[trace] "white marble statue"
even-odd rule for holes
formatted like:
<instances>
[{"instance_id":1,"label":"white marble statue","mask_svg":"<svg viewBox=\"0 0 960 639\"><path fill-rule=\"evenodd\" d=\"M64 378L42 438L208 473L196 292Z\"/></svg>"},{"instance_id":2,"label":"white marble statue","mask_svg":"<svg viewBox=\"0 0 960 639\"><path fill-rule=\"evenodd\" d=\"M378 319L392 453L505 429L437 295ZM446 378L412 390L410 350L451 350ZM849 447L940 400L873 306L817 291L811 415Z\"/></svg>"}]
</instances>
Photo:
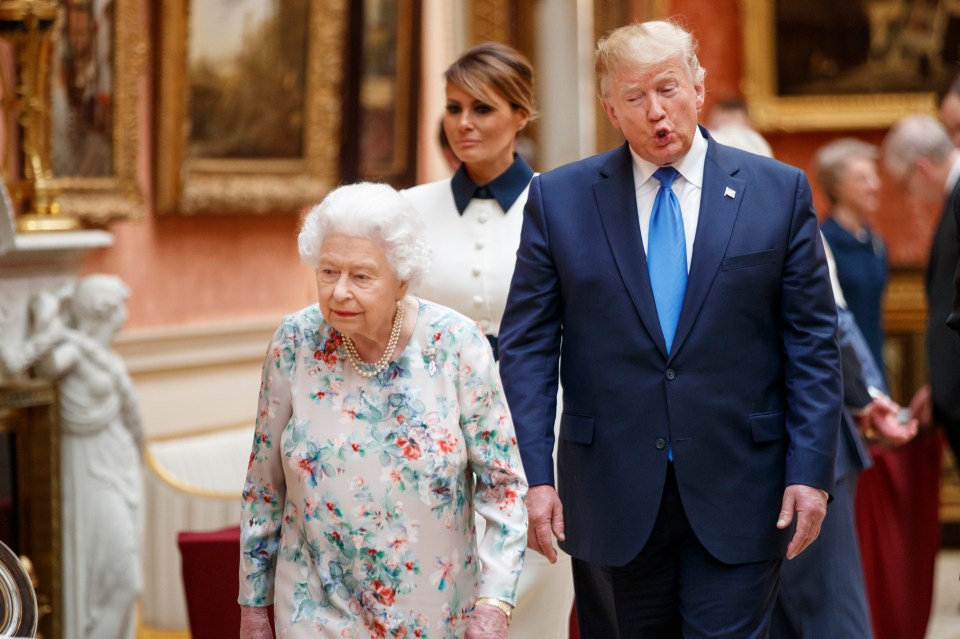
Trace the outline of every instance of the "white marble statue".
<instances>
[{"instance_id":1,"label":"white marble statue","mask_svg":"<svg viewBox=\"0 0 960 639\"><path fill-rule=\"evenodd\" d=\"M40 292L30 301L31 331L21 348L12 350L9 344L0 350L0 362L12 375L32 366L35 374L57 382L60 406L64 594L63 639L134 639L136 631L136 601L142 589L141 558L143 491L141 450L143 433L136 397L124 364L109 346L125 321L128 289L118 277L92 274L60 292Z\"/></svg>"}]
</instances>

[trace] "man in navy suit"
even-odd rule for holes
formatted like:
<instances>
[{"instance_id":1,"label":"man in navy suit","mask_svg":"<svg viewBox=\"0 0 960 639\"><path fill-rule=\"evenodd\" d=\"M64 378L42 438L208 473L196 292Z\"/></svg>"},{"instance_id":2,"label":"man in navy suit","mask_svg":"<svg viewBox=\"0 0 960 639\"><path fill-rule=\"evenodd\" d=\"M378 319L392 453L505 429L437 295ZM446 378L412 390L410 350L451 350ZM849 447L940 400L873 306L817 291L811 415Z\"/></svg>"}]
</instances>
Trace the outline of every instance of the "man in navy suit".
<instances>
[{"instance_id":1,"label":"man in navy suit","mask_svg":"<svg viewBox=\"0 0 960 639\"><path fill-rule=\"evenodd\" d=\"M718 144L696 123L704 100L704 76L691 35L671 22L651 22L619 28L598 43L596 67L603 108L628 141L624 146L538 176L531 184L515 271L501 333L501 370L530 487L528 546L552 559L554 535L572 557L580 632L583 639L654 637L767 637L783 557L794 557L817 538L833 482L842 397L835 308L808 181L797 168ZM564 387L555 483L553 456L557 381ZM681 272L664 279L665 258L682 256ZM664 211L675 211L672 235L661 228ZM671 305L670 286L679 291L679 313Z\"/></svg>"}]
</instances>

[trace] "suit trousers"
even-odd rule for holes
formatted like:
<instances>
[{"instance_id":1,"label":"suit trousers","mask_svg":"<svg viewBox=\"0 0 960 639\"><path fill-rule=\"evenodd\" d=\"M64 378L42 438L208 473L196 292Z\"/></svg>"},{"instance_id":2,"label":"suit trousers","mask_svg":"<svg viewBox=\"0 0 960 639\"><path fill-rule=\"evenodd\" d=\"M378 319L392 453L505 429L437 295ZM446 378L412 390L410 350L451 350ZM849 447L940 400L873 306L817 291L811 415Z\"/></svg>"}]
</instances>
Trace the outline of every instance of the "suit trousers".
<instances>
[{"instance_id":1,"label":"suit trousers","mask_svg":"<svg viewBox=\"0 0 960 639\"><path fill-rule=\"evenodd\" d=\"M726 564L714 558L696 537L684 512L672 463L668 465L667 477L656 521L649 539L637 557L624 566L606 566L574 558L572 562L580 639L646 639L767 638L769 634L772 613L778 590L782 559L742 564Z\"/></svg>"}]
</instances>

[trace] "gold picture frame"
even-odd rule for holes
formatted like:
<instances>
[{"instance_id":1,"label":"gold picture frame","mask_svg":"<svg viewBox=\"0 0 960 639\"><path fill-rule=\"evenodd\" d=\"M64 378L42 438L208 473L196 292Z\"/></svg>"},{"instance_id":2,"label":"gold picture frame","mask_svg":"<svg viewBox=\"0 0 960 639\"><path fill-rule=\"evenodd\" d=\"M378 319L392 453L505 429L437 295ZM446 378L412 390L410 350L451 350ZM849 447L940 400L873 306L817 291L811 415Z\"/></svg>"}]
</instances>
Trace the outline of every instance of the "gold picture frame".
<instances>
[{"instance_id":1,"label":"gold picture frame","mask_svg":"<svg viewBox=\"0 0 960 639\"><path fill-rule=\"evenodd\" d=\"M105 145L95 144L89 138L77 141L78 147L88 149L97 146L109 150L101 160L102 170L90 175L54 170L51 184L62 216L76 218L93 225L101 225L113 219L136 219L143 215L143 199L138 177L139 84L144 75L147 51L141 0L115 0L108 14L86 19L87 28L69 27L64 15L73 5L69 2L61 4L61 15L54 26L59 29L56 36L84 50L93 59L83 71L101 85L96 88L89 86L82 90L97 92L88 96L87 105L100 110L101 127L110 129L109 141ZM65 78L54 67L48 89L55 98L58 94L56 82ZM57 50L53 52L54 64L69 62L77 52L69 48L59 59ZM54 105L54 121L59 111L65 118L76 117L69 103L61 109ZM57 131L53 131L53 152L57 154L57 143L68 137ZM112 33L108 43L97 39L97 33ZM94 20L106 21L110 24L94 24ZM85 105L72 105L80 110ZM108 48L108 54L103 53L102 48ZM68 34L67 28L76 29Z\"/></svg>"},{"instance_id":2,"label":"gold picture frame","mask_svg":"<svg viewBox=\"0 0 960 639\"><path fill-rule=\"evenodd\" d=\"M357 38L363 52L351 74L359 77L357 130L351 135L358 147L358 178L384 181L399 187L409 187L415 179L418 79L419 55L419 3L414 0L363 0L362 23L351 29L351 37Z\"/></svg>"},{"instance_id":3,"label":"gold picture frame","mask_svg":"<svg viewBox=\"0 0 960 639\"><path fill-rule=\"evenodd\" d=\"M935 87L920 91L819 93L796 95L781 95L778 91L777 66L778 46L783 46L783 40L777 32L775 12L775 0L740 0L744 63L743 91L754 125L762 131L788 131L887 128L904 115L915 112L934 113L936 100ZM829 17L821 17L822 21L829 23Z\"/></svg>"},{"instance_id":4,"label":"gold picture frame","mask_svg":"<svg viewBox=\"0 0 960 639\"><path fill-rule=\"evenodd\" d=\"M344 50L348 11L347 0L308 0L304 103L299 157L188 157L189 104L188 95L189 28L191 7L205 0L164 0L158 8L159 44L157 77L158 105L156 112L156 209L159 213L188 215L209 213L228 214L257 214L294 212L320 200L339 180ZM263 95L265 100L277 99L276 95Z\"/></svg>"}]
</instances>

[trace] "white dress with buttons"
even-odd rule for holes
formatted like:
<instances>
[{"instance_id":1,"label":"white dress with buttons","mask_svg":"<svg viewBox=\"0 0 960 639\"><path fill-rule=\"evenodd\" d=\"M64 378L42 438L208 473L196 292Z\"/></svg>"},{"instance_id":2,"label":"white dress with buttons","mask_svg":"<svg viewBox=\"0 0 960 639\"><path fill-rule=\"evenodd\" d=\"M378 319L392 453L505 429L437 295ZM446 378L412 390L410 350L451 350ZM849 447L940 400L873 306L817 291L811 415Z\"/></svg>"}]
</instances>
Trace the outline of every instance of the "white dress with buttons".
<instances>
[{"instance_id":1,"label":"white dress with buttons","mask_svg":"<svg viewBox=\"0 0 960 639\"><path fill-rule=\"evenodd\" d=\"M479 322L486 334L498 335L519 244L526 190L516 200L506 215L496 199L472 199L461 217L457 212L449 179L411 188L402 193L421 211L427 226L427 238L434 250L431 270L416 292L420 297L450 307Z\"/></svg>"},{"instance_id":2,"label":"white dress with buttons","mask_svg":"<svg viewBox=\"0 0 960 639\"><path fill-rule=\"evenodd\" d=\"M496 199L472 199L461 217L456 209L450 179L413 187L402 192L424 216L428 240L434 250L430 272L414 293L424 299L450 307L479 322L485 334L498 335L519 245L524 206L528 192L526 188L505 214ZM568 636L569 614L573 599L573 587L569 556L558 549L558 562L552 566L538 553L528 550L518 586L518 599L510 629L510 639L564 639ZM478 536L482 535L483 519L477 518Z\"/></svg>"}]
</instances>

